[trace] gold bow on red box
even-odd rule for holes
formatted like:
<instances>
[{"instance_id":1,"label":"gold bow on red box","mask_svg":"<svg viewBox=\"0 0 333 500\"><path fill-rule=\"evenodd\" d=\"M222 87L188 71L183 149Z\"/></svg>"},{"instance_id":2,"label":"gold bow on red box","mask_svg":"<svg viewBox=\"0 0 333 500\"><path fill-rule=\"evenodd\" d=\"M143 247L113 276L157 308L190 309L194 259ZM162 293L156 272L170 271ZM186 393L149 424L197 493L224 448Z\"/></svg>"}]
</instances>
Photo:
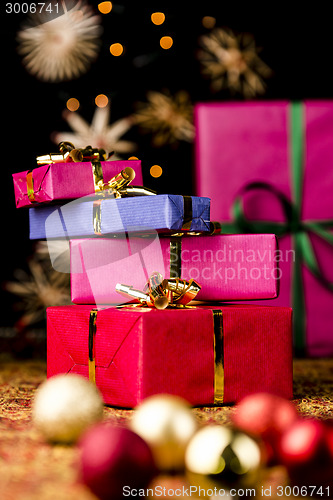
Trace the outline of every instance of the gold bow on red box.
<instances>
[{"instance_id":1,"label":"gold bow on red box","mask_svg":"<svg viewBox=\"0 0 333 500\"><path fill-rule=\"evenodd\" d=\"M188 304L195 298L201 287L197 282L192 279L188 281L177 278L162 279L163 277L160 273L156 272L151 275L144 288L143 291L135 289L131 286L118 283L115 288L117 292L131 298L135 299L140 303L149 307L154 307L158 309L164 309L169 306L185 306Z\"/></svg>"}]
</instances>

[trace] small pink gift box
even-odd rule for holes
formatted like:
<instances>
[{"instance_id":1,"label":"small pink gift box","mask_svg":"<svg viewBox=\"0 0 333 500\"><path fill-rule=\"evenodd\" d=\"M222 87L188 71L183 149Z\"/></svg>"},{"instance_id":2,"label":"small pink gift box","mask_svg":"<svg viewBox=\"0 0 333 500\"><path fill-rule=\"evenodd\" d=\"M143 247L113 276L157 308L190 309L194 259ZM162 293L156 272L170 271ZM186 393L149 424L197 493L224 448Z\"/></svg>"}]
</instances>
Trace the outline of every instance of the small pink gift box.
<instances>
[{"instance_id":1,"label":"small pink gift box","mask_svg":"<svg viewBox=\"0 0 333 500\"><path fill-rule=\"evenodd\" d=\"M14 190L16 203L16 207L35 206L40 203L46 203L58 200L68 200L78 198L95 193L92 163L86 162L66 162L40 166L33 169L13 174ZM135 172L135 177L133 185L142 185L141 160L116 160L114 161L100 161L102 169L104 182L106 183L122 170L130 166ZM29 198L28 191L28 176L31 172L33 177L29 180L33 187L33 192L34 202Z\"/></svg>"},{"instance_id":2,"label":"small pink gift box","mask_svg":"<svg viewBox=\"0 0 333 500\"><path fill-rule=\"evenodd\" d=\"M102 238L76 239L70 241L71 279L71 301L78 304L109 304L122 303L125 299L115 291L116 283L123 283L142 290L149 276L154 272L159 272L165 277L179 277L186 280L193 279L201 285L201 289L197 296L197 300L222 301L257 299L271 299L278 296L279 275L277 242L274 234L241 235L186 236L182 237L160 237L156 234L146 238L129 235L125 238Z\"/></svg>"},{"instance_id":3,"label":"small pink gift box","mask_svg":"<svg viewBox=\"0 0 333 500\"><path fill-rule=\"evenodd\" d=\"M292 398L292 334L291 329L292 309L272 306L229 305L158 310L154 308L135 307L94 309L89 304L52 307L47 308L47 377L62 373L76 373L95 381L107 405L133 408L147 397L160 393L169 393L185 398L193 405L210 405L236 402L248 394L260 391L270 392L286 398Z\"/></svg>"},{"instance_id":4,"label":"small pink gift box","mask_svg":"<svg viewBox=\"0 0 333 500\"><path fill-rule=\"evenodd\" d=\"M333 101L277 102L242 102L198 104L195 110L196 138L196 195L211 197L211 219L220 221L224 232L273 232L279 236L281 280L279 297L275 303L280 306L294 306L294 344L296 353L317 356L333 356L332 314L333 306L333 269L332 265L333 249L333 149L332 145L333 129Z\"/></svg>"}]
</instances>

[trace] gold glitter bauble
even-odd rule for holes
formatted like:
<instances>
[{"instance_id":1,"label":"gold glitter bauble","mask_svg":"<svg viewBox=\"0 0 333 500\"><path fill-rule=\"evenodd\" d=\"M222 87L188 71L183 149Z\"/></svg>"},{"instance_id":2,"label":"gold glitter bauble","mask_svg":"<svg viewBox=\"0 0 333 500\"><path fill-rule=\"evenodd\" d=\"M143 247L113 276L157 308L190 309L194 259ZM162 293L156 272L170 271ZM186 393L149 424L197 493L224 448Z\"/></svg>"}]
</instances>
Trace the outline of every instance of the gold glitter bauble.
<instances>
[{"instance_id":1,"label":"gold glitter bauble","mask_svg":"<svg viewBox=\"0 0 333 500\"><path fill-rule=\"evenodd\" d=\"M166 394L148 397L142 404L137 407L130 425L132 430L141 436L150 446L153 452L156 463L160 470L165 471L175 471L184 469L184 455L187 444L197 428L196 420L191 410L191 406L184 400L178 397Z\"/></svg>"},{"instance_id":2,"label":"gold glitter bauble","mask_svg":"<svg viewBox=\"0 0 333 500\"><path fill-rule=\"evenodd\" d=\"M101 396L96 386L80 375L70 374L54 376L45 381L36 391L33 404L32 415L33 421L37 428L43 435L46 440L56 443L64 443L68 444L76 442L86 429L103 418L103 412L104 404Z\"/></svg>"}]
</instances>

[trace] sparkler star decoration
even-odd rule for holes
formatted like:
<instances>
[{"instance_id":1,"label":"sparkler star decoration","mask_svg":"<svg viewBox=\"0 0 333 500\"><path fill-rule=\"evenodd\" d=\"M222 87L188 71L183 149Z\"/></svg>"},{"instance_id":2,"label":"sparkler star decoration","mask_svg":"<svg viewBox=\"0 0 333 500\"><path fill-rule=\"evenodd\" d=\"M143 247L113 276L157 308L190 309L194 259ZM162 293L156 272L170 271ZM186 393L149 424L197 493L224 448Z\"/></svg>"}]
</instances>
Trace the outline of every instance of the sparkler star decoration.
<instances>
[{"instance_id":1,"label":"sparkler star decoration","mask_svg":"<svg viewBox=\"0 0 333 500\"><path fill-rule=\"evenodd\" d=\"M198 52L198 58L202 65L202 73L211 79L211 89L216 92L223 89L228 88L232 94L238 93L242 94L245 98L250 98L265 92L266 86L264 79L272 76L272 71L258 56L260 49L256 46L254 38L251 34L243 33L236 35L230 30L226 30L221 28L214 28L209 35L204 35L200 37L200 44L202 48Z\"/></svg>"},{"instance_id":2,"label":"sparkler star decoration","mask_svg":"<svg viewBox=\"0 0 333 500\"><path fill-rule=\"evenodd\" d=\"M57 15L57 10L37 12L31 15L26 25L18 32L17 39L19 44L18 51L23 57L23 63L28 71L39 79L45 81L56 82L76 78L87 71L91 63L96 57L100 43L99 36L101 34L100 17L94 14L91 8L82 0L76 2L72 0L68 1L61 0L61 5L64 11L63 15Z\"/></svg>"},{"instance_id":3,"label":"sparkler star decoration","mask_svg":"<svg viewBox=\"0 0 333 500\"><path fill-rule=\"evenodd\" d=\"M116 153L123 154L131 152L136 149L136 144L130 141L120 139L132 126L134 120L130 117L122 118L109 125L110 109L109 104L103 108L97 107L90 125L76 112L64 111L64 117L73 131L74 132L61 132L53 134L52 138L57 144L63 141L72 142L76 147L80 148L84 147L88 144L92 144L94 147L103 149L107 152L115 151L116 155L112 155L111 160L119 159Z\"/></svg>"},{"instance_id":4,"label":"sparkler star decoration","mask_svg":"<svg viewBox=\"0 0 333 500\"><path fill-rule=\"evenodd\" d=\"M148 103L138 103L138 110L135 116L135 121L143 131L153 133L152 144L157 147L183 140L183 141L192 142L194 137L193 112L193 106L190 100L188 93L184 91L179 91L173 96L166 93L162 93L154 91L150 91L147 95Z\"/></svg>"},{"instance_id":5,"label":"sparkler star decoration","mask_svg":"<svg viewBox=\"0 0 333 500\"><path fill-rule=\"evenodd\" d=\"M45 318L45 308L49 306L63 305L70 304L70 291L69 274L58 272L52 268L47 258L39 259L34 255L28 262L29 272L18 269L14 272L15 281L9 281L4 284L4 288L9 292L21 298L20 303L16 305L24 312L19 322L25 326L34 325Z\"/></svg>"}]
</instances>

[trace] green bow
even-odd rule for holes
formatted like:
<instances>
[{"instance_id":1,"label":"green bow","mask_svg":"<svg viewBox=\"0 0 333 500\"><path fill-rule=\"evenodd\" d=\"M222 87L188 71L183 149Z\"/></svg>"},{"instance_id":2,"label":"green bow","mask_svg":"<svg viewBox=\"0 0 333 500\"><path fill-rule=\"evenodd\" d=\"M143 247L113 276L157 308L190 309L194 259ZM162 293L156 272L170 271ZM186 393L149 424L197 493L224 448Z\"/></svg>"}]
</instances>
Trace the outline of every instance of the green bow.
<instances>
[{"instance_id":1,"label":"green bow","mask_svg":"<svg viewBox=\"0 0 333 500\"><path fill-rule=\"evenodd\" d=\"M290 107L290 147L292 174L293 201L289 200L282 192L270 184L262 182L255 182L247 184L237 195L232 206L233 222L222 224L223 231L231 233L275 233L279 238L291 233L296 257L293 268L292 287L292 302L294 314L294 341L295 355L305 355L305 338L306 312L302 273L302 266L304 266L321 282L324 287L333 292L333 283L328 281L320 268L312 243L310 235L315 234L327 242L333 247L333 235L330 230L333 226L333 220L305 221L301 220L303 178L304 128L304 108L302 102L293 102ZM282 224L270 221L250 221L244 216L243 198L246 193L254 190L265 190L272 194L279 200L285 216L285 220Z\"/></svg>"}]
</instances>

